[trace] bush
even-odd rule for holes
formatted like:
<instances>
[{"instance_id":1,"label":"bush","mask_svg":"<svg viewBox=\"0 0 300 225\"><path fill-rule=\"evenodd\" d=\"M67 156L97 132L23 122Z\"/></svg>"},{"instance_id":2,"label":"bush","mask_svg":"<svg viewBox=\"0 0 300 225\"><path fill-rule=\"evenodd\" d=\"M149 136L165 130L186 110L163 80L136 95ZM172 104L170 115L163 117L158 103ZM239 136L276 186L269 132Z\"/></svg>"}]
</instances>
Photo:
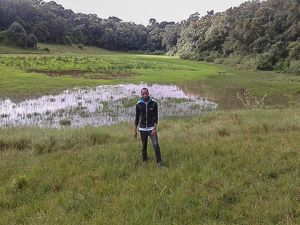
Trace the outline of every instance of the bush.
<instances>
[{"instance_id":1,"label":"bush","mask_svg":"<svg viewBox=\"0 0 300 225\"><path fill-rule=\"evenodd\" d=\"M264 55L259 56L257 60L257 69L260 70L270 71L273 70L273 65L270 58L268 54L264 54Z\"/></svg>"},{"instance_id":2,"label":"bush","mask_svg":"<svg viewBox=\"0 0 300 225\"><path fill-rule=\"evenodd\" d=\"M287 72L292 73L299 75L300 75L300 60L293 60L290 62L289 69L288 67Z\"/></svg>"},{"instance_id":3,"label":"bush","mask_svg":"<svg viewBox=\"0 0 300 225\"><path fill-rule=\"evenodd\" d=\"M274 66L280 59L283 59L287 57L288 55L288 51L287 49L281 41L273 45L268 53L269 57L269 60L271 60L271 62Z\"/></svg>"},{"instance_id":4,"label":"bush","mask_svg":"<svg viewBox=\"0 0 300 225\"><path fill-rule=\"evenodd\" d=\"M288 49L289 54L289 58L295 60L300 60L300 40L294 42L291 42L289 45L287 49Z\"/></svg>"},{"instance_id":5,"label":"bush","mask_svg":"<svg viewBox=\"0 0 300 225\"><path fill-rule=\"evenodd\" d=\"M70 46L73 44L72 39L70 36L65 36L64 39L65 44L69 45Z\"/></svg>"},{"instance_id":6,"label":"bush","mask_svg":"<svg viewBox=\"0 0 300 225\"><path fill-rule=\"evenodd\" d=\"M28 37L28 41L27 46L30 48L36 48L37 46L38 41L37 37L33 34L29 34Z\"/></svg>"},{"instance_id":7,"label":"bush","mask_svg":"<svg viewBox=\"0 0 300 225\"><path fill-rule=\"evenodd\" d=\"M221 57L220 53L216 51L213 51L209 53L210 54L203 59L208 62L213 62L217 59Z\"/></svg>"},{"instance_id":8,"label":"bush","mask_svg":"<svg viewBox=\"0 0 300 225\"><path fill-rule=\"evenodd\" d=\"M50 52L50 49L47 47L46 47L42 49L45 50L43 51Z\"/></svg>"},{"instance_id":9,"label":"bush","mask_svg":"<svg viewBox=\"0 0 300 225\"><path fill-rule=\"evenodd\" d=\"M78 44L78 48L81 50L83 50L84 46L83 48L83 44L79 43L81 44Z\"/></svg>"},{"instance_id":10,"label":"bush","mask_svg":"<svg viewBox=\"0 0 300 225\"><path fill-rule=\"evenodd\" d=\"M288 69L289 65L289 60L281 59L275 64L274 69L274 70L279 71L286 71Z\"/></svg>"}]
</instances>

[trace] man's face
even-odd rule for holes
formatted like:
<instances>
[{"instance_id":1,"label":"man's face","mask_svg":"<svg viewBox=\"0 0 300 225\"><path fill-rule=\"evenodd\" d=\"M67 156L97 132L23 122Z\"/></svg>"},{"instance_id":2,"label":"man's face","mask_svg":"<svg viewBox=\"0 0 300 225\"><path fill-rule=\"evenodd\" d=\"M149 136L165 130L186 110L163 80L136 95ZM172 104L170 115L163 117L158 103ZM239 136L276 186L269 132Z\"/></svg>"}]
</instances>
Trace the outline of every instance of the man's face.
<instances>
[{"instance_id":1,"label":"man's face","mask_svg":"<svg viewBox=\"0 0 300 225\"><path fill-rule=\"evenodd\" d=\"M149 91L147 89L143 89L142 91L141 89L141 96L145 99L147 99L149 95Z\"/></svg>"}]
</instances>

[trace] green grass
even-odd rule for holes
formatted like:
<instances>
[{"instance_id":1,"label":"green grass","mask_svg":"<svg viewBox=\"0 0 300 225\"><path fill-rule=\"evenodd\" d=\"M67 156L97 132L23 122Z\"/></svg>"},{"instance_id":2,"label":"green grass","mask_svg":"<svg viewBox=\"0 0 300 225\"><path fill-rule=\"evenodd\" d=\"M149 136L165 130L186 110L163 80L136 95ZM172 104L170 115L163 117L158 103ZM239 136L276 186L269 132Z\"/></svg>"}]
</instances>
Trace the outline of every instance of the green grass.
<instances>
[{"instance_id":1,"label":"green grass","mask_svg":"<svg viewBox=\"0 0 300 225\"><path fill-rule=\"evenodd\" d=\"M78 45L68 45L50 44L38 43L38 44L36 49L24 48L19 47L0 42L0 54L61 54L65 55L80 54L88 54L86 55L95 54L101 54L99 55L108 54L114 54L116 53L105 49L99 48L92 46L84 46L82 49L78 48Z\"/></svg>"},{"instance_id":2,"label":"green grass","mask_svg":"<svg viewBox=\"0 0 300 225\"><path fill-rule=\"evenodd\" d=\"M300 157L299 153L300 109L287 109L221 112L185 119L165 119L159 125L159 134L162 153L167 169L161 170L155 167L153 149L149 146L150 163L145 166L140 161L140 141L133 138L129 130L132 125L127 123L120 124L112 127L71 129L60 129L16 128L2 129L0 135L0 145L2 150L0 154L0 224L209 224L300 224L299 173Z\"/></svg>"},{"instance_id":3,"label":"green grass","mask_svg":"<svg viewBox=\"0 0 300 225\"><path fill-rule=\"evenodd\" d=\"M268 72L261 72L238 70L226 66L201 62L181 60L177 58L161 56L150 56L127 54L118 54L88 55L84 54L70 55L12 55L0 55L0 98L11 97L18 99L23 99L32 96L39 96L43 94L58 93L59 91L77 86L82 87L89 87L104 84L113 84L122 82L133 83L146 82L150 84L153 83L176 84L188 91L218 102L221 108L228 109L237 108L241 107L241 103L236 97L236 93L242 93L247 89L254 95L260 97L267 95L266 100L267 105L278 106L297 104L300 99L300 76Z\"/></svg>"},{"instance_id":4,"label":"green grass","mask_svg":"<svg viewBox=\"0 0 300 225\"><path fill-rule=\"evenodd\" d=\"M227 110L196 117L165 119L159 122L159 136L162 153L167 170L156 169L153 152L149 142L150 164L142 165L140 158L140 141L132 137L133 124L123 123L110 127L73 129L68 127L69 121L60 121L66 126L61 129L53 129L29 127L0 128L0 224L150 224L203 224L210 225L241 224L278 224L293 225L300 224L300 182L299 178L300 164L299 148L300 144L300 89L299 76L285 74L239 70L220 65L198 62L181 60L177 58L161 56L150 56L102 52L98 49L88 49L83 54L73 47L57 46L49 46L52 51L48 54L40 54L22 55L18 49L7 48L16 54L4 54L0 56L0 98L8 97L19 100L45 94L56 93L76 86L85 87L124 82L137 83L142 82L153 83L176 84L188 92L200 95L219 102L220 108ZM267 94L265 101L266 108L259 110L232 110L243 106L234 94L246 91L259 98ZM126 107L136 103L136 99L125 101ZM45 75L49 72L60 73L58 77ZM75 75L72 70L81 71Z\"/></svg>"},{"instance_id":5,"label":"green grass","mask_svg":"<svg viewBox=\"0 0 300 225\"><path fill-rule=\"evenodd\" d=\"M71 77L65 76L54 78L52 79L46 76L41 74L31 73L25 73L22 71L5 67L0 67L0 96L3 98L9 97L16 100L21 100L35 96L39 96L43 94L52 94L68 89L75 87L81 87L94 86L107 83L106 81L94 81L89 79L77 78L75 79Z\"/></svg>"}]
</instances>

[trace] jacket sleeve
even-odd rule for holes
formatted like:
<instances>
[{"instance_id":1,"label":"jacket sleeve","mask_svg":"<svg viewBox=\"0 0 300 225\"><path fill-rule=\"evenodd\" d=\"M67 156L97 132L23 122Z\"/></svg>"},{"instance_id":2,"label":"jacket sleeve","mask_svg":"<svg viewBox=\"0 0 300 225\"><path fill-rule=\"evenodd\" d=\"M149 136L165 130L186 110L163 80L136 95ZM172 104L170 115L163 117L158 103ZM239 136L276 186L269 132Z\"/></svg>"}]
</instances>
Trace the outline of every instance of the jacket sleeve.
<instances>
[{"instance_id":1,"label":"jacket sleeve","mask_svg":"<svg viewBox=\"0 0 300 225\"><path fill-rule=\"evenodd\" d=\"M153 108L154 112L153 111L154 115L154 123L157 124L158 122L158 106L156 101Z\"/></svg>"},{"instance_id":2,"label":"jacket sleeve","mask_svg":"<svg viewBox=\"0 0 300 225\"><path fill-rule=\"evenodd\" d=\"M140 114L140 109L138 105L139 104L136 104L136 108L135 121L135 126L138 126Z\"/></svg>"}]
</instances>

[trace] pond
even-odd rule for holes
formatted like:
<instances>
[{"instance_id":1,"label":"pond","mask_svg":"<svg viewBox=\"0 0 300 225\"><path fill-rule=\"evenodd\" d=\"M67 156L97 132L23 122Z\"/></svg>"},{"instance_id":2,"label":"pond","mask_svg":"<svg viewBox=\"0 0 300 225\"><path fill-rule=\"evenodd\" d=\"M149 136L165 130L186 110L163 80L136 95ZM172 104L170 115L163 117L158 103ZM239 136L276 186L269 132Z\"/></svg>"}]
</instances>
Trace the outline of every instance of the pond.
<instances>
[{"instance_id":1,"label":"pond","mask_svg":"<svg viewBox=\"0 0 300 225\"><path fill-rule=\"evenodd\" d=\"M151 96L158 102L160 118L169 117L192 116L216 110L217 104L194 95L184 93L182 89L174 85L162 85L156 84L150 85L142 84L132 84L104 85L89 89L77 89L67 90L57 95L51 95L43 96L39 98L26 100L18 103L13 103L10 99L0 100L0 126L4 127L29 125L29 126L52 127L70 126L73 127L82 127L88 125L97 126L110 125L124 121L130 121L134 120L135 106L140 97L140 90L144 87L148 88Z\"/></svg>"}]
</instances>

